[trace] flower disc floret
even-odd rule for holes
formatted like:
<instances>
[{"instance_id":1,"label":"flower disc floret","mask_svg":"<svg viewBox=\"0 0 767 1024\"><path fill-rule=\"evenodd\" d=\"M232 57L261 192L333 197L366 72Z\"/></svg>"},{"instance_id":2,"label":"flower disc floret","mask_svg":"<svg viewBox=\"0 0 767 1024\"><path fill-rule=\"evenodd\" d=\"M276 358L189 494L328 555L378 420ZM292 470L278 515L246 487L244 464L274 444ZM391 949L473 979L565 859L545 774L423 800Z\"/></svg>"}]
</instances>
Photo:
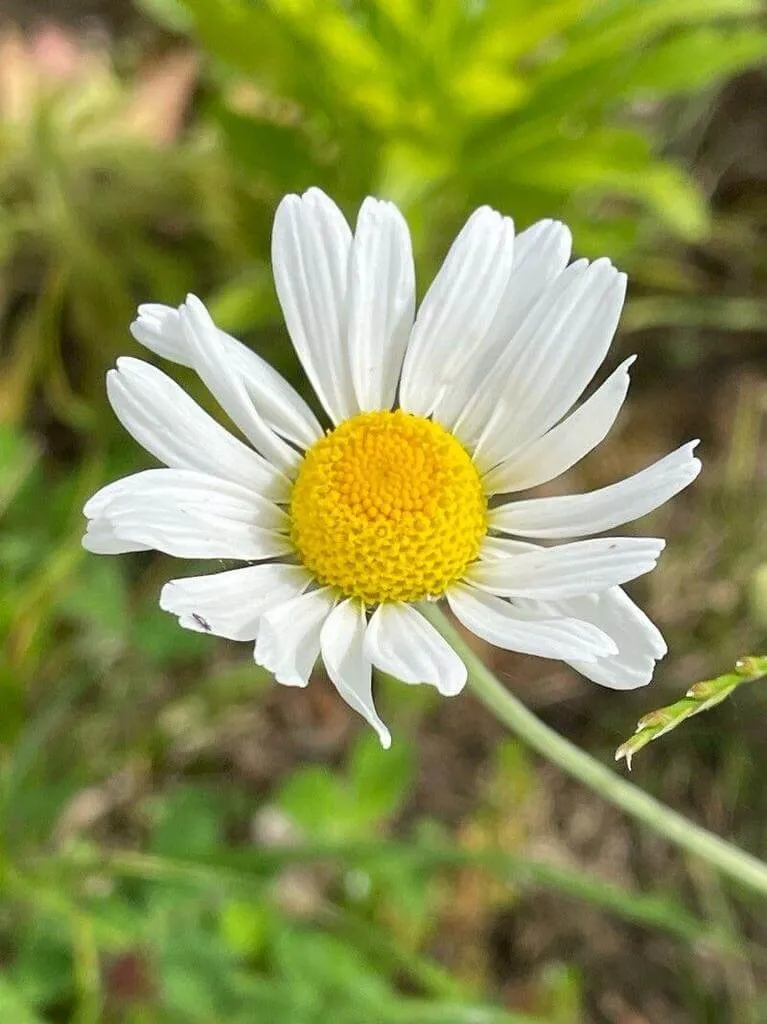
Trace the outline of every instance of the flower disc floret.
<instances>
[{"instance_id":1,"label":"flower disc floret","mask_svg":"<svg viewBox=\"0 0 767 1024\"><path fill-rule=\"evenodd\" d=\"M398 410L362 413L347 420L312 446L301 466L290 497L291 539L302 562L321 582L371 605L391 601L414 601L443 594L477 556L487 529L487 502L477 470L460 442L440 425L425 418Z\"/></svg>"}]
</instances>

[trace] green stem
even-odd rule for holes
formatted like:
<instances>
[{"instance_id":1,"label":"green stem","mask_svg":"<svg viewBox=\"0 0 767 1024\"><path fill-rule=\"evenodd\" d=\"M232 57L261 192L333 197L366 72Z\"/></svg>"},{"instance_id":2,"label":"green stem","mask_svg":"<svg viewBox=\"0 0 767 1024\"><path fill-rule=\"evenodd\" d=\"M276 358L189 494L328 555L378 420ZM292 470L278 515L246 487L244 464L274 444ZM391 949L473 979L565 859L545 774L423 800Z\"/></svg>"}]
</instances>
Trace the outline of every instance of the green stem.
<instances>
[{"instance_id":1,"label":"green stem","mask_svg":"<svg viewBox=\"0 0 767 1024\"><path fill-rule=\"evenodd\" d=\"M498 850L468 850L456 847L398 843L379 840L320 842L229 850L201 858L170 858L128 850L96 851L86 846L59 856L54 864L39 863L35 867L45 875L46 869L58 870L103 871L117 877L140 879L144 881L198 887L213 891L223 888L233 891L263 893L264 877L280 871L288 864L319 862L353 864L374 869L379 861L429 868L469 868L485 870L497 877L524 887L548 889L591 904L637 924L658 929L701 948L709 948L737 956L744 955L745 949L729 937L719 934L668 897L633 892L584 872Z\"/></svg>"},{"instance_id":2,"label":"green stem","mask_svg":"<svg viewBox=\"0 0 767 1024\"><path fill-rule=\"evenodd\" d=\"M767 864L685 818L615 773L541 721L498 681L436 605L425 603L419 606L421 611L462 658L468 669L469 682L477 695L498 719L541 755L592 789L605 799L681 848L707 862L725 874L757 892L767 896Z\"/></svg>"}]
</instances>

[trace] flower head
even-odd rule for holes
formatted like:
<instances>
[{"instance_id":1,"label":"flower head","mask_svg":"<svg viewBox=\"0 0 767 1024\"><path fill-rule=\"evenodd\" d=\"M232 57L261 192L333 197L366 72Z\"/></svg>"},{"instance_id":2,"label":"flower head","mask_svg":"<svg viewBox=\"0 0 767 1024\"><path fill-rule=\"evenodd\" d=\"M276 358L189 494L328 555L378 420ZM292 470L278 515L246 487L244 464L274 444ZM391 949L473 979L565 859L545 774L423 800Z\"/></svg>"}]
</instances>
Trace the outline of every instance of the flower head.
<instances>
[{"instance_id":1,"label":"flower head","mask_svg":"<svg viewBox=\"0 0 767 1024\"><path fill-rule=\"evenodd\" d=\"M102 488L84 507L89 524L83 543L92 552L113 554L153 548L181 558L234 559L251 565L166 583L159 602L187 628L255 643L255 659L286 685L305 686L319 656L343 699L373 725L385 746L391 736L374 708L371 679L374 666L408 683L429 683L446 695L461 691L467 672L459 657L419 611L418 602L445 598L458 620L480 637L502 648L563 660L597 683L624 690L647 684L666 649L660 633L620 587L653 568L665 542L635 537L591 537L649 513L691 482L701 470L690 443L629 479L583 495L516 499L515 494L555 478L588 454L609 433L627 393L630 358L578 404L607 354L622 308L627 280L605 259L570 262L570 233L561 222L541 221L516 236L511 220L484 206L470 217L415 313L415 276L408 228L394 204L365 199L353 235L339 209L318 189L282 200L273 225L273 264L277 291L294 348L333 427L326 432L301 396L260 357L217 328L202 303L192 295L178 308L142 305L131 332L150 351L194 369L244 437L241 441L217 423L159 369L138 359L122 358L106 380L109 400L127 431L166 467L138 473Z\"/></svg>"}]
</instances>

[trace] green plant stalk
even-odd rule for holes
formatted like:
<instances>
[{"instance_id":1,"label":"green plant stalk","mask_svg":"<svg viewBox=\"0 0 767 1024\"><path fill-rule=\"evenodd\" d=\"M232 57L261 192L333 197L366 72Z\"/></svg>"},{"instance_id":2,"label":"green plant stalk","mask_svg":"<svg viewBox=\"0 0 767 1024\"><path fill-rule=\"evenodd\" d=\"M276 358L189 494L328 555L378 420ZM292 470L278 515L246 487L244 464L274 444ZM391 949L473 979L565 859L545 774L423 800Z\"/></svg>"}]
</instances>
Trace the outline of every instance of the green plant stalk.
<instances>
[{"instance_id":1,"label":"green plant stalk","mask_svg":"<svg viewBox=\"0 0 767 1024\"><path fill-rule=\"evenodd\" d=\"M313 842L223 851L207 857L171 858L127 850L97 851L85 845L34 865L54 889L59 870L74 871L78 878L87 870L149 882L262 895L264 879L293 863L325 862L335 864L375 867L377 861L408 863L428 868L479 869L524 887L548 889L590 904L636 924L657 929L700 948L709 948L739 956L746 954L745 946L714 930L669 897L632 892L588 873L498 850L467 850L456 846L396 843L389 840L357 840L350 842Z\"/></svg>"},{"instance_id":2,"label":"green plant stalk","mask_svg":"<svg viewBox=\"0 0 767 1024\"><path fill-rule=\"evenodd\" d=\"M458 980L444 967L412 949L404 949L384 932L361 916L356 915L347 909L341 910L328 904L318 916L325 928L337 934L357 948L367 953L372 960L393 975L404 974L417 984L423 992L440 999L447 999L460 1003L479 996L469 984Z\"/></svg>"},{"instance_id":3,"label":"green plant stalk","mask_svg":"<svg viewBox=\"0 0 767 1024\"><path fill-rule=\"evenodd\" d=\"M478 1006L429 1002L423 1000L409 999L383 1009L381 1020L388 1024L455 1024L549 1024L551 1018L532 1017L507 1010Z\"/></svg>"},{"instance_id":4,"label":"green plant stalk","mask_svg":"<svg viewBox=\"0 0 767 1024\"><path fill-rule=\"evenodd\" d=\"M631 762L634 756L648 744L673 730L692 716L711 709L724 701L737 689L744 684L757 681L767 676L767 656L748 656L738 660L734 672L724 674L716 678L695 683L680 700L644 715L640 720L633 735L616 750L615 759L625 758L627 767L631 768Z\"/></svg>"},{"instance_id":5,"label":"green plant stalk","mask_svg":"<svg viewBox=\"0 0 767 1024\"><path fill-rule=\"evenodd\" d=\"M679 847L703 860L746 887L767 897L767 864L716 835L695 824L618 775L544 723L499 682L435 604L422 603L419 609L461 657L468 668L469 683L476 694L498 719L538 753L583 783L609 802Z\"/></svg>"}]
</instances>

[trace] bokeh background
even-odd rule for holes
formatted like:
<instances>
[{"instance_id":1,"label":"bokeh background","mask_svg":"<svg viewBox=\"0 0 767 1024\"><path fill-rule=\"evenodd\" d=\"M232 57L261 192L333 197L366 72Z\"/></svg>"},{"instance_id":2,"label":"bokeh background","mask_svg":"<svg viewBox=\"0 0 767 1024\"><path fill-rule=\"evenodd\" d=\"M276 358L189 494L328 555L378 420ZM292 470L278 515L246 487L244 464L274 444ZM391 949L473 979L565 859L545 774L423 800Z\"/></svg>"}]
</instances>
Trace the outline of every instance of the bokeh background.
<instances>
[{"instance_id":1,"label":"bokeh background","mask_svg":"<svg viewBox=\"0 0 767 1024\"><path fill-rule=\"evenodd\" d=\"M377 700L396 737L386 755L318 672L305 693L277 687L252 662L249 647L182 631L156 604L162 581L201 568L146 554L106 560L81 551L82 501L103 482L151 463L116 423L104 396L104 376L118 354L144 355L126 331L138 301L179 302L190 289L207 300L217 320L299 382L272 288L268 259L271 216L282 194L320 184L352 215L368 192L397 200L411 223L422 290L468 211L485 202L513 215L520 228L545 215L571 224L580 256L609 255L630 273L629 303L608 367L637 351L632 392L616 433L564 483L589 488L630 473L697 435L706 470L695 486L640 527L670 539L659 569L633 589L666 634L671 651L648 691L606 693L557 664L478 647L506 683L552 725L605 761L644 714L766 645L767 525L762 439L767 402L767 23L754 0L149 0L2 0L0 12L0 1019L3 1024L261 1024L577 1024L763 1024L767 1019L767 933L762 904L640 829L508 738L469 692L450 701L382 678ZM637 756L633 780L689 816L757 853L767 850L767 688L756 683ZM181 379L205 403L194 379Z\"/></svg>"}]
</instances>

